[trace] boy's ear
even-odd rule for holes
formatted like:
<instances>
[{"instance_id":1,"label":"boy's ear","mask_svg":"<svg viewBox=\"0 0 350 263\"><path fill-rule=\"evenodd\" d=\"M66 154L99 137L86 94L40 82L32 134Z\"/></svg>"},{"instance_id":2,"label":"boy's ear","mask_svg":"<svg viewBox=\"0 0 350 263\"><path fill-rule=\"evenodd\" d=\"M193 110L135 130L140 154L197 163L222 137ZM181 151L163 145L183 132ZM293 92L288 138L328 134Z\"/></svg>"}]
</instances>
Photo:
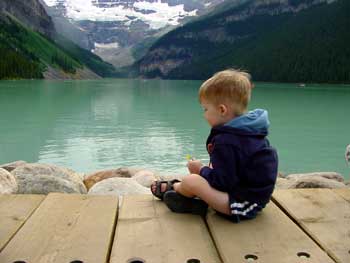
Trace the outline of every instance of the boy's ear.
<instances>
[{"instance_id":1,"label":"boy's ear","mask_svg":"<svg viewBox=\"0 0 350 263\"><path fill-rule=\"evenodd\" d=\"M219 106L219 110L222 115L225 115L227 113L228 109L226 106L227 105L221 104Z\"/></svg>"}]
</instances>

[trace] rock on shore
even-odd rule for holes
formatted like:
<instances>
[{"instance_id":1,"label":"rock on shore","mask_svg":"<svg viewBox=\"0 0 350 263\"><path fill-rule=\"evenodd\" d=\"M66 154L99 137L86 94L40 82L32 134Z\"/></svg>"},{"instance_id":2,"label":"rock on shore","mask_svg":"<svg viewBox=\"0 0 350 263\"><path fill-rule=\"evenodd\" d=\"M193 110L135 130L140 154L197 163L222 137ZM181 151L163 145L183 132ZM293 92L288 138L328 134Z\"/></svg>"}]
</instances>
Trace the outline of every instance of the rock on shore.
<instances>
[{"instance_id":1,"label":"rock on shore","mask_svg":"<svg viewBox=\"0 0 350 263\"><path fill-rule=\"evenodd\" d=\"M316 172L314 173L295 174L290 174L285 177L288 179L292 179L311 178L320 178L320 177L324 178L329 179L340 182L344 182L344 179L342 175L338 173L334 172Z\"/></svg>"},{"instance_id":2,"label":"rock on shore","mask_svg":"<svg viewBox=\"0 0 350 263\"><path fill-rule=\"evenodd\" d=\"M331 172L320 172L318 173L295 174L291 174L285 177L281 177L277 179L276 188L279 189L284 189L305 188L344 188L348 186L344 183L344 179L339 173Z\"/></svg>"},{"instance_id":3,"label":"rock on shore","mask_svg":"<svg viewBox=\"0 0 350 263\"><path fill-rule=\"evenodd\" d=\"M113 195L144 194L151 194L150 189L150 185L156 180L171 180L176 179L181 180L187 175L160 175L152 171L139 168L134 168L124 167L113 169L92 172L86 175L78 173L70 169L50 164L32 163L27 163L24 161L17 161L11 163L0 165L0 194L47 194L51 192L76 193L83 194L109 194ZM285 175L279 174L276 185L276 189L309 188L341 188L350 187L350 182L344 182L344 178L339 173L331 172L319 172L315 173L293 174Z\"/></svg>"},{"instance_id":4,"label":"rock on shore","mask_svg":"<svg viewBox=\"0 0 350 263\"><path fill-rule=\"evenodd\" d=\"M0 168L2 168L8 171L9 172L13 171L13 170L22 165L27 164L27 162L23 161L19 160L21 161L17 161L13 162L0 165Z\"/></svg>"},{"instance_id":5,"label":"rock on shore","mask_svg":"<svg viewBox=\"0 0 350 263\"><path fill-rule=\"evenodd\" d=\"M137 172L141 170L141 169L134 168L130 168L122 167L123 168L105 170L94 172L85 176L84 179L84 183L88 191L91 187L97 183L106 179L118 177L126 178L130 178L134 176Z\"/></svg>"},{"instance_id":6,"label":"rock on shore","mask_svg":"<svg viewBox=\"0 0 350 263\"><path fill-rule=\"evenodd\" d=\"M15 178L11 173L6 170L2 168L0 168L0 194L12 194L17 193L18 189L18 186Z\"/></svg>"},{"instance_id":7,"label":"rock on shore","mask_svg":"<svg viewBox=\"0 0 350 263\"><path fill-rule=\"evenodd\" d=\"M54 165L37 163L27 163L29 164L22 165L18 167L12 171L13 176L15 177L18 185L18 194L47 194L51 192L78 193L83 194L87 193L86 187L83 183L81 178L78 174L71 170L66 168L59 167Z\"/></svg>"},{"instance_id":8,"label":"rock on shore","mask_svg":"<svg viewBox=\"0 0 350 263\"><path fill-rule=\"evenodd\" d=\"M141 185L135 180L132 178L121 178L115 177L117 178L109 178L97 183L89 190L88 194L96 194L105 195L103 194L112 195L116 195L121 196L125 195L146 194L151 194L150 189L145 187Z\"/></svg>"},{"instance_id":9,"label":"rock on shore","mask_svg":"<svg viewBox=\"0 0 350 263\"><path fill-rule=\"evenodd\" d=\"M145 187L149 188L154 181L160 179L159 175L158 175L151 171L147 170L141 170L137 172L132 178L138 182L141 185Z\"/></svg>"}]
</instances>

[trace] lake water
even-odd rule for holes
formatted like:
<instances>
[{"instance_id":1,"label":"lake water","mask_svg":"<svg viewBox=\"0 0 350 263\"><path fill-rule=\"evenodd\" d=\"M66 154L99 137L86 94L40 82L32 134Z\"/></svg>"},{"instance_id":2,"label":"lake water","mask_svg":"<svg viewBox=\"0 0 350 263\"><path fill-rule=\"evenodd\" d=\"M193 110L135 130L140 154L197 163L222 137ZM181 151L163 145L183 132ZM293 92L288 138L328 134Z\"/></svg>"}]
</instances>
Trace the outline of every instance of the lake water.
<instances>
[{"instance_id":1,"label":"lake water","mask_svg":"<svg viewBox=\"0 0 350 263\"><path fill-rule=\"evenodd\" d=\"M205 147L205 142L210 129L203 117L202 110L198 103L197 94L201 81L126 80L107 79L92 81L0 81L0 163L18 160L56 164L71 168L80 172L89 172L97 170L127 166L143 167L169 174L186 173L186 155L189 154L207 163L208 157ZM280 171L287 173L321 171L337 171L349 178L350 168L346 166L344 155L346 145L350 143L350 86L332 85L311 85L301 88L294 84L256 83L250 107L251 109L259 107L269 110L271 125L269 140L277 148L280 159Z\"/></svg>"}]
</instances>

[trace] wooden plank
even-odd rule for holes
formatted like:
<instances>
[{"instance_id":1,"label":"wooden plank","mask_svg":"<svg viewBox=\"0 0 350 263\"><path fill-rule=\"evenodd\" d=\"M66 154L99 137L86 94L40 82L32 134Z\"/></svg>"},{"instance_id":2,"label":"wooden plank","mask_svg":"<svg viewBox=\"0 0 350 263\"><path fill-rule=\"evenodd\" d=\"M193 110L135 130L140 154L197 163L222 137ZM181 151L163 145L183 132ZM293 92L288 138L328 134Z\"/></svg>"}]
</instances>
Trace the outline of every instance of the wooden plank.
<instances>
[{"instance_id":1,"label":"wooden plank","mask_svg":"<svg viewBox=\"0 0 350 263\"><path fill-rule=\"evenodd\" d=\"M302 263L300 262L318 263L333 262L333 260L323 251L293 222L274 203L270 202L266 208L253 220L242 221L238 224L232 222L218 215L213 211L207 215L207 222L220 255L224 263L258 262L271 263Z\"/></svg>"},{"instance_id":2,"label":"wooden plank","mask_svg":"<svg viewBox=\"0 0 350 263\"><path fill-rule=\"evenodd\" d=\"M274 200L279 203L298 223L330 256L338 262L346 263L350 262L350 203L345 200L333 191L329 189L296 189L292 190L279 190L274 193Z\"/></svg>"},{"instance_id":3,"label":"wooden plank","mask_svg":"<svg viewBox=\"0 0 350 263\"><path fill-rule=\"evenodd\" d=\"M113 234L117 212L118 204L118 198L113 196L101 196L51 193L46 198L20 230L0 254L0 262L12 263L17 261L29 263L48 263L57 262L68 263L73 262L94 263L107 262Z\"/></svg>"},{"instance_id":4,"label":"wooden plank","mask_svg":"<svg viewBox=\"0 0 350 263\"><path fill-rule=\"evenodd\" d=\"M142 195L123 197L123 201L120 210L116 232L111 255L111 263L143 262L162 263L194 263L196 259L204 263L216 263L221 262L218 255L204 221L200 216L188 214L179 214L171 212L162 201L156 200L150 195Z\"/></svg>"},{"instance_id":5,"label":"wooden plank","mask_svg":"<svg viewBox=\"0 0 350 263\"><path fill-rule=\"evenodd\" d=\"M332 189L332 191L339 195L343 198L349 202L350 202L350 188L343 188L339 189Z\"/></svg>"},{"instance_id":6,"label":"wooden plank","mask_svg":"<svg viewBox=\"0 0 350 263\"><path fill-rule=\"evenodd\" d=\"M0 195L0 253L5 246L33 212L39 205L45 197L45 195Z\"/></svg>"}]
</instances>

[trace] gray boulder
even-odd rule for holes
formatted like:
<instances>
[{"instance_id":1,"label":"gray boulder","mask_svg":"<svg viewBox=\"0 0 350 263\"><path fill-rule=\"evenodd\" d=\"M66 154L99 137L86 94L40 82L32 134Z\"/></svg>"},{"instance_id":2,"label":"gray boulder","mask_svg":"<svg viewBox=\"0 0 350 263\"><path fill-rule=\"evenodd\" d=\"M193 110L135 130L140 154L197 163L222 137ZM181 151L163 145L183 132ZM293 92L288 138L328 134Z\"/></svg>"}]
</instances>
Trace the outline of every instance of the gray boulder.
<instances>
[{"instance_id":1,"label":"gray boulder","mask_svg":"<svg viewBox=\"0 0 350 263\"><path fill-rule=\"evenodd\" d=\"M0 165L0 168L2 168L8 171L9 172L13 171L13 170L22 165L27 164L27 162L20 160L21 161L17 161L13 162Z\"/></svg>"},{"instance_id":2,"label":"gray boulder","mask_svg":"<svg viewBox=\"0 0 350 263\"><path fill-rule=\"evenodd\" d=\"M320 177L333 180L340 182L344 182L344 178L341 174L334 172L316 172L314 173L293 174L290 174L285 178L290 179L299 179L303 177L311 178L312 177Z\"/></svg>"},{"instance_id":3,"label":"gray boulder","mask_svg":"<svg viewBox=\"0 0 350 263\"><path fill-rule=\"evenodd\" d=\"M276 181L276 183L275 188L278 189L289 189L294 188L294 186L295 180L291 179L289 180L285 178L280 178L278 177Z\"/></svg>"},{"instance_id":4,"label":"gray boulder","mask_svg":"<svg viewBox=\"0 0 350 263\"><path fill-rule=\"evenodd\" d=\"M329 189L336 188L343 188L347 187L344 183L334 180L323 177L311 176L302 176L298 178L288 178L290 179L279 178L277 179L276 188L279 189L285 189L304 188L331 188Z\"/></svg>"},{"instance_id":5,"label":"gray boulder","mask_svg":"<svg viewBox=\"0 0 350 263\"><path fill-rule=\"evenodd\" d=\"M276 177L281 178L286 178L286 177L285 173L281 172L278 172L278 176Z\"/></svg>"},{"instance_id":6,"label":"gray boulder","mask_svg":"<svg viewBox=\"0 0 350 263\"><path fill-rule=\"evenodd\" d=\"M132 178L138 182L141 185L145 187L150 187L153 182L157 180L158 180L159 177L153 172L148 170L142 170L138 172L132 177Z\"/></svg>"},{"instance_id":7,"label":"gray boulder","mask_svg":"<svg viewBox=\"0 0 350 263\"><path fill-rule=\"evenodd\" d=\"M60 167L54 165L34 163L30 163L17 167L12 173L16 179L18 184L18 194L47 194L51 192L74 193L86 194L87 192L86 188L80 176L72 170L66 168Z\"/></svg>"},{"instance_id":8,"label":"gray boulder","mask_svg":"<svg viewBox=\"0 0 350 263\"><path fill-rule=\"evenodd\" d=\"M15 177L10 173L6 170L2 168L0 168L0 194L13 194L17 193L18 189L18 186Z\"/></svg>"},{"instance_id":9,"label":"gray boulder","mask_svg":"<svg viewBox=\"0 0 350 263\"><path fill-rule=\"evenodd\" d=\"M88 194L109 195L115 195L119 196L128 195L147 194L151 194L150 189L147 188L142 186L135 180L131 178L121 178L115 177L117 178L109 178L97 183L89 190Z\"/></svg>"}]
</instances>

